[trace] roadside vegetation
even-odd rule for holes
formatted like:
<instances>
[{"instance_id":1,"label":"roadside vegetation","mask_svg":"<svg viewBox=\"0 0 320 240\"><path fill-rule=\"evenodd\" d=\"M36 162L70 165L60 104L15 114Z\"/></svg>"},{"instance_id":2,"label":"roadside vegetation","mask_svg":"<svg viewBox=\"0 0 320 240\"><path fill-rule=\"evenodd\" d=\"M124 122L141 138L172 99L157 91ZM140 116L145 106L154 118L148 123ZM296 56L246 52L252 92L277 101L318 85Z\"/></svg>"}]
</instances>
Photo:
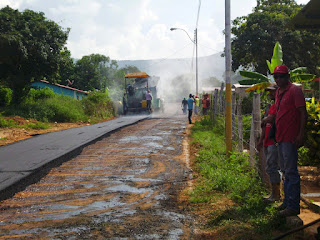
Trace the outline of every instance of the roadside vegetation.
<instances>
[{"instance_id":1,"label":"roadside vegetation","mask_svg":"<svg viewBox=\"0 0 320 240\"><path fill-rule=\"evenodd\" d=\"M200 121L196 122L191 133L193 147L197 148L197 155L194 160L194 168L198 175L197 181L194 188L190 194L190 201L196 205L201 204L205 206L209 209L205 219L204 230L210 230L220 239L236 239L271 239L277 232L277 228L285 229L284 222L277 218L273 206L264 204L263 197L267 193L255 168L250 166L248 161L249 157L246 153L233 153L229 159L226 157L225 140L225 130L223 120L218 120L213 127L209 118L205 117Z\"/></svg>"},{"instance_id":2,"label":"roadside vegetation","mask_svg":"<svg viewBox=\"0 0 320 240\"><path fill-rule=\"evenodd\" d=\"M20 104L10 104L10 97L6 97L8 101L0 107L0 127L17 127L39 129L43 129L51 127L45 123L55 122L87 122L94 123L114 116L114 112L112 102L107 93L106 92L94 91L80 101L67 96L57 94L47 87L43 89L31 89ZM19 116L28 119L34 119L40 122L30 123L26 125L19 125L16 121L3 117L6 116ZM11 92L8 90L6 91L1 91L6 93ZM0 97L4 98L0 91Z\"/></svg>"}]
</instances>

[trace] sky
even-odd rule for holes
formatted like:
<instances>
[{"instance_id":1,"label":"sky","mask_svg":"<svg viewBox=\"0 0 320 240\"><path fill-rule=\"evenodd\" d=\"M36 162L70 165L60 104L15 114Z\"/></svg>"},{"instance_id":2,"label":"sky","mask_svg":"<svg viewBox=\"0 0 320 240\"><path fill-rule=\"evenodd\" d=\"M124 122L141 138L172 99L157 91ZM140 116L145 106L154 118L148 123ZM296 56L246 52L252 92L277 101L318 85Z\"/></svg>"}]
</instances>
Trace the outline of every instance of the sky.
<instances>
[{"instance_id":1,"label":"sky","mask_svg":"<svg viewBox=\"0 0 320 240\"><path fill-rule=\"evenodd\" d=\"M98 53L109 57L113 60L136 60L189 58L194 56L194 44L190 41L194 39L194 29L198 29L198 57L205 56L221 52L224 47L224 40L223 30L225 26L225 1L220 0L123 0L0 0L0 8L7 6L22 11L29 9L38 12L43 12L47 18L54 21L64 28L71 28L66 46L71 52L72 57L78 59L93 53ZM231 19L249 14L256 5L256 0L231 0ZM169 31L172 26L186 30ZM300 4L305 4L310 0L295 0Z\"/></svg>"}]
</instances>

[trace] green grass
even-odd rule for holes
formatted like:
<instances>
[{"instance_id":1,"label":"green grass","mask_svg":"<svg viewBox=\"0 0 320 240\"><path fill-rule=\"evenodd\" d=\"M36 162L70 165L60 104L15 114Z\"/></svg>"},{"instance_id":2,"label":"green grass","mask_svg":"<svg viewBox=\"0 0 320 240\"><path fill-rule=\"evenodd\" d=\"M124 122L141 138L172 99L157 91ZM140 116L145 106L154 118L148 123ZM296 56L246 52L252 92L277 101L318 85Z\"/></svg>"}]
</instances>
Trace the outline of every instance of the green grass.
<instances>
[{"instance_id":1,"label":"green grass","mask_svg":"<svg viewBox=\"0 0 320 240\"><path fill-rule=\"evenodd\" d=\"M12 120L11 119L7 120L2 117L1 116L0 114L0 128L16 127L17 125L17 123Z\"/></svg>"},{"instance_id":2,"label":"green grass","mask_svg":"<svg viewBox=\"0 0 320 240\"><path fill-rule=\"evenodd\" d=\"M25 124L20 125L19 123L11 119L6 119L0 116L0 128L17 128L34 129L46 129L50 128L50 125L46 123L40 122L31 123Z\"/></svg>"},{"instance_id":3,"label":"green grass","mask_svg":"<svg viewBox=\"0 0 320 240\"><path fill-rule=\"evenodd\" d=\"M47 129L51 127L49 124L40 122L36 122L38 123L30 123L24 126L23 128L30 129Z\"/></svg>"},{"instance_id":4,"label":"green grass","mask_svg":"<svg viewBox=\"0 0 320 240\"><path fill-rule=\"evenodd\" d=\"M195 160L195 170L199 172L201 181L199 181L194 189L190 194L190 201L193 203L214 203L217 197L219 198L223 195L231 200L235 204L224 209L220 208L212 212L207 224L207 228L218 228L222 231L230 228L238 233L234 236L241 237L232 239L244 239L240 236L252 236L252 239L271 239L271 231L283 223L277 217L273 207L266 205L263 200L263 197L266 193L256 170L249 165L248 155L244 153L233 153L229 159L226 155L224 123L222 120L218 120L213 127L207 117L202 122L196 122L192 130L192 143L199 147L198 155Z\"/></svg>"}]
</instances>

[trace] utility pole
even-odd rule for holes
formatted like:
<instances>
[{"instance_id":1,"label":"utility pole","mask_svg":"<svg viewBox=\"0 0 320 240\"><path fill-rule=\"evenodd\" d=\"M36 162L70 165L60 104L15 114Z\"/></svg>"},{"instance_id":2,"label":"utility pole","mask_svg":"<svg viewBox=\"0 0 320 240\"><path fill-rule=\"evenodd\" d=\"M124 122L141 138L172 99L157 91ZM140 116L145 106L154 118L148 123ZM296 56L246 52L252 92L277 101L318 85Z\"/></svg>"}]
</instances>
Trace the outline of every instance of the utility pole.
<instances>
[{"instance_id":1,"label":"utility pole","mask_svg":"<svg viewBox=\"0 0 320 240\"><path fill-rule=\"evenodd\" d=\"M196 49L196 96L198 96L198 51L197 36L197 27L194 31L194 42Z\"/></svg>"},{"instance_id":2,"label":"utility pole","mask_svg":"<svg viewBox=\"0 0 320 240\"><path fill-rule=\"evenodd\" d=\"M225 73L226 79L225 78L226 86L226 147L227 155L229 158L231 151L232 153L232 103L231 82L231 27L230 6L230 0L225 0L225 45L226 75Z\"/></svg>"}]
</instances>

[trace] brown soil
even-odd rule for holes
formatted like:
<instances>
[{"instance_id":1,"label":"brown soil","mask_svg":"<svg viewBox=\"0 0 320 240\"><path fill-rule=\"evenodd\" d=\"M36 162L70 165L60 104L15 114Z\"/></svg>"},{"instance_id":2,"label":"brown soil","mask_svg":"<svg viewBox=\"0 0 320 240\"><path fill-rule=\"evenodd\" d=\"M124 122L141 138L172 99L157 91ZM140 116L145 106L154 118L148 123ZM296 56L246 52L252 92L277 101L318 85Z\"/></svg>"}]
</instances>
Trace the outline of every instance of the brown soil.
<instances>
[{"instance_id":1,"label":"brown soil","mask_svg":"<svg viewBox=\"0 0 320 240\"><path fill-rule=\"evenodd\" d=\"M9 144L17 141L29 138L36 135L42 134L59 131L67 129L72 128L80 127L90 125L90 123L76 122L78 123L47 123L50 127L47 129L38 129L24 128L22 127L30 123L37 123L38 121L34 119L25 119L21 117L17 116L13 116L15 117L3 117L7 120L10 119L17 123L20 127L0 128L0 146L3 145ZM110 120L114 119L114 117L109 119L103 120L104 121Z\"/></svg>"}]
</instances>

